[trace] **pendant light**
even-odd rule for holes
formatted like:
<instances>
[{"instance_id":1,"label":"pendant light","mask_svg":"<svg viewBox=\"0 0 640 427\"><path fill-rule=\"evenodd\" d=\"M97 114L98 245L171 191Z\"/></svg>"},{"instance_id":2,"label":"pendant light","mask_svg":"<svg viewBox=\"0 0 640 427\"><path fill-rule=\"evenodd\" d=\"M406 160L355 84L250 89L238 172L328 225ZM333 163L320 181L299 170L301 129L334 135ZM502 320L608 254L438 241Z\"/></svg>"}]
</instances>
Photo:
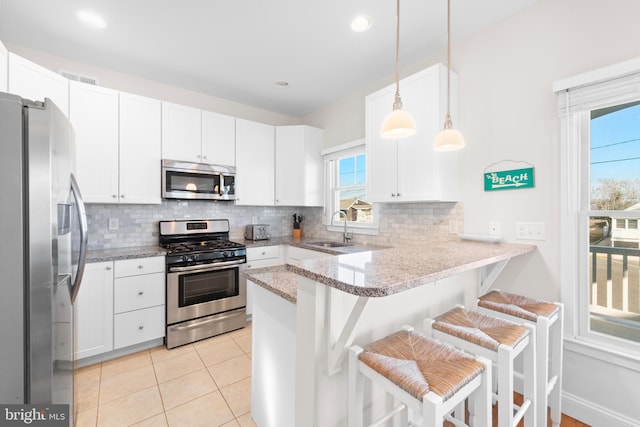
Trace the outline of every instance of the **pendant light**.
<instances>
[{"instance_id":1,"label":"pendant light","mask_svg":"<svg viewBox=\"0 0 640 427\"><path fill-rule=\"evenodd\" d=\"M396 45L395 68L395 77L396 89L392 112L384 118L381 128L381 136L384 138L400 138L410 136L416 133L416 124L414 119L409 112L402 110L402 103L399 92L399 75L398 70L400 18L400 1L397 0L396 29Z\"/></svg>"},{"instance_id":2,"label":"pendant light","mask_svg":"<svg viewBox=\"0 0 640 427\"><path fill-rule=\"evenodd\" d=\"M453 127L450 111L450 98L451 94L450 85L450 76L451 72L450 61L450 53L451 49L450 44L450 40L451 0L447 0L447 112L445 117L444 130L439 133L435 139L433 148L437 151L451 151L461 149L465 146L465 143L463 135Z\"/></svg>"}]
</instances>

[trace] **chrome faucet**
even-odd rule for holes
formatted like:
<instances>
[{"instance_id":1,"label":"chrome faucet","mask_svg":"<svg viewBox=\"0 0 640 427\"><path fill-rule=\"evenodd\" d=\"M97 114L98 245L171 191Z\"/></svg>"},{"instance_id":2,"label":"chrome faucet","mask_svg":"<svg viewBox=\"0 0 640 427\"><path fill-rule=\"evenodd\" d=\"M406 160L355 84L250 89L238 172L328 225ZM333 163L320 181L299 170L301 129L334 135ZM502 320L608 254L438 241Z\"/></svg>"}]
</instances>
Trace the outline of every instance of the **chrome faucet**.
<instances>
[{"instance_id":1,"label":"chrome faucet","mask_svg":"<svg viewBox=\"0 0 640 427\"><path fill-rule=\"evenodd\" d=\"M343 239L343 243L347 243L351 239L351 235L348 233L347 228L347 217L346 213L340 210L333 212L333 214L331 219L331 223L333 226L333 221L334 219L336 214L337 214L344 216L344 226Z\"/></svg>"}]
</instances>

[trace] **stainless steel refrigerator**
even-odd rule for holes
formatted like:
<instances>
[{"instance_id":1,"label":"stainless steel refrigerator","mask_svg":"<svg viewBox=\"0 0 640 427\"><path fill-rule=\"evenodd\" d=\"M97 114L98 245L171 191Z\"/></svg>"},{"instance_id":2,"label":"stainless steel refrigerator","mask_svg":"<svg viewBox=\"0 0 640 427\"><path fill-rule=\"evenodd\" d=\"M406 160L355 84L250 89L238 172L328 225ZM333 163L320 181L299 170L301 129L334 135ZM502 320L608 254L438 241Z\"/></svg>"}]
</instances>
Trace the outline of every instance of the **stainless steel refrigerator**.
<instances>
[{"instance_id":1,"label":"stainless steel refrigerator","mask_svg":"<svg viewBox=\"0 0 640 427\"><path fill-rule=\"evenodd\" d=\"M0 404L70 404L69 416L73 417L73 361L74 348L73 303L78 292L83 271L87 240L86 217L81 197L73 173L75 165L73 128L62 112L48 99L43 102L34 102L0 92Z\"/></svg>"}]
</instances>

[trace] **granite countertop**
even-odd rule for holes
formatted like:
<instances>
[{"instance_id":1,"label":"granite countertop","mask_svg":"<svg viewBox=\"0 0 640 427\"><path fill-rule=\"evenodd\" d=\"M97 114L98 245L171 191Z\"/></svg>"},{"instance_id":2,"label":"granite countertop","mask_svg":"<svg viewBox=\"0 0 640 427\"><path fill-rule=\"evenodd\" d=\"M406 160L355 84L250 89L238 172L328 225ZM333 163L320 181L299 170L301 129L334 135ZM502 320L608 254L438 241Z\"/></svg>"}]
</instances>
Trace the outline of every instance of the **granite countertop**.
<instances>
[{"instance_id":1,"label":"granite countertop","mask_svg":"<svg viewBox=\"0 0 640 427\"><path fill-rule=\"evenodd\" d=\"M338 255L333 257L305 260L283 266L254 269L246 271L247 278L290 301L295 302L297 275L303 276L351 294L368 297L383 297L449 277L461 273L531 252L537 249L535 245L508 243L489 243L456 239L446 242L437 242L429 245L406 248L395 248Z\"/></svg>"},{"instance_id":2,"label":"granite countertop","mask_svg":"<svg viewBox=\"0 0 640 427\"><path fill-rule=\"evenodd\" d=\"M87 256L86 261L87 263L108 261L150 257L166 255L166 250L159 246L148 246L146 247L139 247L121 248L98 250L93 250L87 251Z\"/></svg>"}]
</instances>

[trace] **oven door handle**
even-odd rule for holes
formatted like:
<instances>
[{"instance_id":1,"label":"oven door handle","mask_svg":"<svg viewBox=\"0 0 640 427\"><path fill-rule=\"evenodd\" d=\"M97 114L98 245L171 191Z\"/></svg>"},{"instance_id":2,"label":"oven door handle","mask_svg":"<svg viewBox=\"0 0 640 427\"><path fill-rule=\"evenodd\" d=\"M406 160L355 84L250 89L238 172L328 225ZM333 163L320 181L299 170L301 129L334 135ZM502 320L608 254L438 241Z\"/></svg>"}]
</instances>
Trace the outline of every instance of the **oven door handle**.
<instances>
[{"instance_id":1,"label":"oven door handle","mask_svg":"<svg viewBox=\"0 0 640 427\"><path fill-rule=\"evenodd\" d=\"M182 267L169 267L169 273L180 272L201 272L212 271L221 269L225 267L237 265L238 266L245 263L245 261L226 261L228 262L223 262L208 264L204 264Z\"/></svg>"}]
</instances>

